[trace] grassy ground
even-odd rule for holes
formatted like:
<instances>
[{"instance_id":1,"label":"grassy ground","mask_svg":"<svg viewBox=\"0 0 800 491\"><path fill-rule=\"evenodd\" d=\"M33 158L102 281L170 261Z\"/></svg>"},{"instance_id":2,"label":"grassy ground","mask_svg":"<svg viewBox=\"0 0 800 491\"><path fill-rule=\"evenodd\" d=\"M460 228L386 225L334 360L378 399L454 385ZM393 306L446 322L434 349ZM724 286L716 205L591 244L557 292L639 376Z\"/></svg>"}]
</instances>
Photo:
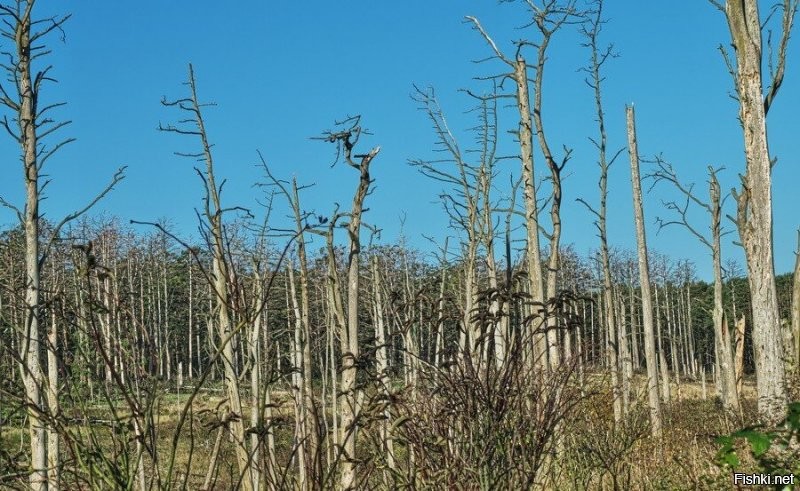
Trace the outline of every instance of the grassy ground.
<instances>
[{"instance_id":1,"label":"grassy ground","mask_svg":"<svg viewBox=\"0 0 800 491\"><path fill-rule=\"evenodd\" d=\"M754 386L749 380L745 385L742 418L726 418L713 396L713 383L707 384L707 398L703 400L701 384L687 381L672 389L672 401L664 406L665 428L663 445L658 445L650 438L644 396L634 400L628 425L613 431L610 422L611 408L609 395L600 393L590 397L577 408L565 427L564 445L550 482L552 487L560 487L557 482L574 489L725 489L731 486L730 476L713 463L719 446L714 439L753 422L755 418ZM193 404L191 414L179 436L173 474L179 483L186 482L188 489L200 489L206 475L219 427L218 423L223 401L221 392L200 392ZM105 455L96 462L82 463L102 468L104 461L112 460L118 465L133 467L125 458L134 456L135 446L127 431L115 433L107 406L96 404L85 407L91 421L72 424L68 429L74 440ZM157 399L153 412L159 474L165 476L176 428L189 395L185 392L178 394L166 394ZM277 403L275 414L281 423L276 426L276 443L279 463L286 464L290 457L293 420L292 403L287 393L279 392L274 396ZM230 437L223 436L215 489L231 489L238 478ZM28 432L6 425L0 434L0 448L7 459L23 460ZM64 459L68 466L76 466L70 447L64 446ZM148 465L147 475L157 472ZM16 482L24 489L24 478ZM641 387L643 380L639 379L635 385ZM11 461L0 464L10 468ZM0 469L8 478L7 469Z\"/></svg>"}]
</instances>

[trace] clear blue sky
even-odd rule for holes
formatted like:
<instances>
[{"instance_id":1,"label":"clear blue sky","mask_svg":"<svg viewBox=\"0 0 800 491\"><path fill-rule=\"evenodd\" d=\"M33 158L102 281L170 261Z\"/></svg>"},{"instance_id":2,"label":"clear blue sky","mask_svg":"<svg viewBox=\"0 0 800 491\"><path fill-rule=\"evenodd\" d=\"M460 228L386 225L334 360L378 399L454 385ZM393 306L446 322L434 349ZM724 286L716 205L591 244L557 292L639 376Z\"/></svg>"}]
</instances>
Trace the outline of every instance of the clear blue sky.
<instances>
[{"instance_id":1,"label":"clear blue sky","mask_svg":"<svg viewBox=\"0 0 800 491\"><path fill-rule=\"evenodd\" d=\"M160 106L160 97L184 97L187 63L194 63L201 98L219 105L205 112L220 174L227 178L226 203L254 208L259 192L251 186L261 178L256 151L260 149L277 175L317 184L304 195L304 207L326 215L335 200L348 205L356 179L353 170L342 166L331 167L332 147L310 139L347 114L360 114L374 136L367 143L383 146L374 166L376 190L369 200L368 221L384 229L383 242L397 240L401 214L406 214L405 234L412 245L428 249L422 234L443 237L447 222L436 200L442 185L428 180L408 165L409 158L431 158L434 138L427 119L409 98L413 84L435 87L451 123L466 145L470 136L463 132L475 123L464 111L471 103L458 88L483 89L472 77L496 72L503 66L470 62L490 54L480 36L462 21L465 15L476 15L502 48L510 51L511 41L530 36L517 29L528 17L521 4L455 0L262 2L152 1L136 2L72 2L65 43L51 37L53 74L61 83L43 88L44 101L68 101L59 115L74 122L61 134L79 139L49 162L46 172L53 178L43 210L53 219L80 205L122 165L128 165L127 179L96 210L129 219L150 220L167 217L184 237L194 233L201 191L190 161L173 156L173 150L195 151L196 141L156 132L158 122L174 122L176 114ZM637 110L640 151L643 156L662 153L683 177L705 191L706 165L727 166L721 177L724 190L730 188L743 168L742 140L736 117L737 105L729 96L732 85L716 47L729 39L724 17L706 2L609 1L603 41L613 42L621 56L608 64L605 94L610 149L624 146L624 105L633 102ZM597 244L590 215L574 198L596 201L597 158L586 137L595 135L593 99L578 70L589 59L577 33L564 31L554 38L545 82L543 115L555 149L564 144L575 149L564 185L564 238L584 253ZM783 273L792 269L796 241L800 145L796 115L800 106L800 46L792 39L785 82L769 118L771 150L780 160L774 171L776 270ZM709 278L709 255L696 240L677 228L656 235L655 218L665 213L660 201L674 196L664 187L646 195L645 210L651 247L669 255L694 260L701 277ZM634 246L628 161L625 153L610 175L610 240L613 245L629 248ZM5 167L0 192L9 201L22 202L22 178L16 150L7 137L0 142ZM40 15L67 5L41 1ZM728 236L725 255L742 257ZM12 214L2 209L0 223L12 223ZM515 127L510 113L501 122L504 128ZM698 227L705 229L705 216L696 213ZM539 158L537 174L546 175Z\"/></svg>"}]
</instances>

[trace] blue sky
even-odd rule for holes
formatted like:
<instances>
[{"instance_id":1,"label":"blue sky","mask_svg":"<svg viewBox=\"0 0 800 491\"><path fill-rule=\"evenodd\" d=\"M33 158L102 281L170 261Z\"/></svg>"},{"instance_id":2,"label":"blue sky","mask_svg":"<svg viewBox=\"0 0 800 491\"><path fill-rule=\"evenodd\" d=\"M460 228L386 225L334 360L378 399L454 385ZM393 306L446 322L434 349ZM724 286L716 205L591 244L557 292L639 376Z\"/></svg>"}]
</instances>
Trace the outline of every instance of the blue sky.
<instances>
[{"instance_id":1,"label":"blue sky","mask_svg":"<svg viewBox=\"0 0 800 491\"><path fill-rule=\"evenodd\" d=\"M245 1L235 3L145 0L137 2L72 2L65 43L51 37L53 73L60 84L44 87L42 99L69 103L58 115L74 122L61 133L78 139L50 161L45 171L53 178L43 210L53 219L78 206L103 185L119 165L128 165L127 179L95 210L137 220L169 219L181 236L193 235L202 191L190 163L171 152L196 150L196 141L156 132L158 122L173 122L177 115L159 104L162 97L184 97L188 62L194 63L201 98L218 104L205 112L220 175L228 179L225 199L228 204L256 208L254 183L262 179L255 151L260 150L277 176L297 176L300 183L316 183L303 197L303 206L326 215L336 201L348 205L356 182L354 171L341 165L330 169L334 150L322 142L309 140L346 115L359 114L374 136L364 143L383 147L373 166L376 189L369 199L367 220L383 229L383 242L397 241L401 216L406 215L404 232L411 244L429 250L424 234L443 238L448 223L436 199L443 186L426 178L408 165L409 158L433 158L434 135L426 118L411 99L412 85L434 86L453 128L466 146L474 120L465 111L472 103L458 88L484 89L473 77L499 72L501 65L471 63L490 54L480 36L462 21L465 15L476 15L502 48L510 51L511 41L535 35L517 28L528 18L521 4L457 0L389 2L377 0L282 2ZM706 2L658 2L608 1L603 43L613 42L621 56L608 64L604 92L610 149L625 145L624 104L635 103L641 155L662 154L683 178L705 191L706 166L726 166L720 177L724 190L735 185L744 163L736 103L728 96L733 87L717 49L729 36L723 16ZM564 242L573 242L581 253L597 246L591 217L575 198L597 201L595 154L587 138L595 134L593 99L578 70L589 59L578 34L570 28L553 38L545 81L543 117L554 149L566 145L575 150L564 181ZM774 172L776 270L785 273L793 267L796 241L800 143L795 115L800 107L800 46L792 39L784 87L769 115L770 148L779 161ZM710 256L692 236L677 228L656 233L655 218L666 214L660 201L675 197L666 186L646 194L645 211L651 247L669 255L694 260L701 277L710 277ZM612 246L634 247L629 167L626 154L611 168L609 234ZM15 148L7 137L0 141L5 166L0 193L11 202L22 202L22 178ZM724 244L726 256L742 257L730 235ZM512 113L503 113L501 123L505 129L516 126ZM42 16L65 4L40 3ZM0 223L12 223L13 215L2 209ZM707 226L704 215L694 214L699 228ZM546 175L540 157L536 174ZM282 226L283 216L277 213L274 224ZM510 134L504 147L514 151ZM518 176L518 163L507 163Z\"/></svg>"}]
</instances>

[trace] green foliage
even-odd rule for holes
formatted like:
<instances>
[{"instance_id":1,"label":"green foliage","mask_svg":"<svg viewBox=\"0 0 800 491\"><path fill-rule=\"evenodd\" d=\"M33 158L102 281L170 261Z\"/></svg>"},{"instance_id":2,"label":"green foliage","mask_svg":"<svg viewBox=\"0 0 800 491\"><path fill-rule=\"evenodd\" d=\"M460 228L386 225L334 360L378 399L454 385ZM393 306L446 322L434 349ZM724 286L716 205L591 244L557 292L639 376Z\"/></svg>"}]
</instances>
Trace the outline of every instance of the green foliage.
<instances>
[{"instance_id":1,"label":"green foliage","mask_svg":"<svg viewBox=\"0 0 800 491\"><path fill-rule=\"evenodd\" d=\"M717 438L716 442L720 447L716 457L717 465L723 468L734 470L741 469L744 465L741 453L743 449L736 444L740 441L747 443L743 450L748 450L748 456L754 463L758 471L768 474L779 474L800 473L800 448L798 448L798 438L800 438L800 402L794 402L789 405L787 417L779 427L773 430L768 430L761 426L752 426Z\"/></svg>"}]
</instances>

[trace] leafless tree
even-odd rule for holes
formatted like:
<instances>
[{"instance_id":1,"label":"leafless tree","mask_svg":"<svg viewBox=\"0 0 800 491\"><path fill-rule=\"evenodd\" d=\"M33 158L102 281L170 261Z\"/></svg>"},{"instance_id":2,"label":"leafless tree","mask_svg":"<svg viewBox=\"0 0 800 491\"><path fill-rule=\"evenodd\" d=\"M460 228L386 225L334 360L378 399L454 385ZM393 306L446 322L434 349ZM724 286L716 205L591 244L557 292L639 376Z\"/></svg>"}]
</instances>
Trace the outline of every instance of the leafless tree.
<instances>
[{"instance_id":1,"label":"leafless tree","mask_svg":"<svg viewBox=\"0 0 800 491\"><path fill-rule=\"evenodd\" d=\"M183 122L191 126L187 128L168 125L158 127L162 131L184 135L195 136L200 140L201 152L177 153L178 155L196 159L205 164L205 169L196 169L204 185L206 195L203 208L204 228L208 232L209 245L212 255L211 281L215 306L217 333L224 374L224 383L231 415L227 420L230 424L243 490L252 491L253 482L250 457L245 437L244 416L239 383L239 371L236 361L233 339L240 329L234 327L232 317L232 306L233 300L231 289L232 272L226 245L224 214L237 208L222 208L221 193L224 183L217 184L215 175L214 162L202 112L202 108L209 104L199 102L193 68L190 63L187 83L189 90L189 97L170 101L163 98L162 105L169 107L174 107L190 115Z\"/></svg>"},{"instance_id":2,"label":"leafless tree","mask_svg":"<svg viewBox=\"0 0 800 491\"><path fill-rule=\"evenodd\" d=\"M645 352L647 371L648 398L650 410L651 433L658 438L662 437L662 420L661 405L659 393L659 377L653 319L652 299L650 289L649 267L642 201L641 182L639 171L639 157L635 126L635 117L633 107L629 105L626 109L627 120L628 142L632 177L634 213L637 237L637 246L643 320L643 326L645 341Z\"/></svg>"},{"instance_id":3,"label":"leafless tree","mask_svg":"<svg viewBox=\"0 0 800 491\"><path fill-rule=\"evenodd\" d=\"M11 111L16 129L6 115L0 123L20 147L25 185L25 204L21 210L0 197L0 203L14 211L25 231L25 268L24 323L19 328L19 366L24 386L30 434L31 465L30 488L36 490L59 489L60 467L59 435L51 425L59 410L57 355L58 326L53 322L46 339L41 328L42 316L41 277L43 268L54 243L64 226L84 214L123 178L123 169L119 170L109 185L83 208L65 216L54 226L47 241L41 245L40 204L49 180L42 180L42 167L57 151L75 139L67 138L49 147L44 144L44 139L70 123L70 121L57 121L51 117L51 112L65 103L46 104L40 99L42 84L55 81L50 73L52 65L39 70L36 66L41 57L50 52L42 42L48 34L61 32L70 15L33 19L34 0L19 0L9 5L0 5L0 15L4 24L1 35L12 42L11 50L1 53L10 60L3 65L14 85L13 90L0 85L0 103ZM48 348L47 365L43 370L40 356L43 347ZM46 391L46 401L41 394Z\"/></svg>"},{"instance_id":4,"label":"leafless tree","mask_svg":"<svg viewBox=\"0 0 800 491\"><path fill-rule=\"evenodd\" d=\"M671 201L665 203L666 208L678 215L674 220L659 220L659 228L675 224L683 226L711 251L714 276L714 301L713 314L715 345L715 363L719 385L721 402L730 415L740 414L739 398L736 389L736 380L730 331L723 307L723 289L721 240L723 233L721 222L722 216L722 197L716 169L708 166L709 182L709 201L706 202L697 197L693 190L693 185L686 186L682 184L672 166L659 157L656 160L657 168L648 175L654 179L654 184L661 182L670 183L685 199L682 203ZM688 220L689 207L691 203L702 208L710 215L710 238L700 232Z\"/></svg>"},{"instance_id":5,"label":"leafless tree","mask_svg":"<svg viewBox=\"0 0 800 491\"><path fill-rule=\"evenodd\" d=\"M796 371L800 375L800 231L798 231L798 242L797 249L795 253L795 263L793 275L793 289L791 311L791 326L794 343L793 350L793 357Z\"/></svg>"},{"instance_id":6,"label":"leafless tree","mask_svg":"<svg viewBox=\"0 0 800 491\"><path fill-rule=\"evenodd\" d=\"M513 60L505 56L482 26L477 18L468 16L467 20L472 23L490 47L494 56L510 68L512 72L501 74L498 78L510 77L515 83L515 98L519 116L519 123L517 132L522 168L523 193L526 234L526 258L532 309L532 313L538 320L530 325L534 334L530 337L532 344L528 359L544 369L548 368L547 345L542 324L545 301L544 280L542 269L541 252L539 238L540 227L539 216L539 205L536 194L537 188L534 169L533 146L533 126L529 90L528 65L521 51L525 43L519 43Z\"/></svg>"},{"instance_id":7,"label":"leafless tree","mask_svg":"<svg viewBox=\"0 0 800 491\"><path fill-rule=\"evenodd\" d=\"M343 122L344 130L326 132L323 138L327 141L337 145L338 156L344 159L345 163L359 172L359 182L354 194L350 212L346 214L335 212L331 220L327 239L328 243L329 278L332 282L331 287L334 300L335 317L339 328L339 336L341 347L341 379L339 385L340 435L340 465L339 488L344 489L354 489L357 485L355 472L357 427L361 392L355 383L358 374L359 352L358 334L359 330L360 278L361 231L365 200L369 193L372 180L370 173L370 165L381 149L378 145L362 155L353 152L363 132L360 122L360 116L355 116ZM345 217L349 218L346 228L348 234L347 279L347 310L345 314L338 287L337 272L333 247L333 229L338 220Z\"/></svg>"},{"instance_id":8,"label":"leafless tree","mask_svg":"<svg viewBox=\"0 0 800 491\"><path fill-rule=\"evenodd\" d=\"M262 157L261 162L271 183L286 200L290 208L293 225L292 235L295 239L297 257L299 269L299 302L295 285L294 266L289 265L289 274L291 305L295 320L295 339L299 341L295 347L297 360L294 372L299 382L296 387L299 396L296 406L298 417L298 446L297 451L300 468L300 479L299 486L304 489L321 479L321 461L318 405L315 400L312 375L311 330L309 289L310 278L305 233L313 226L309 222L314 216L302 210L300 202L300 191L310 186L298 186L296 178L291 179L291 183L275 178Z\"/></svg>"},{"instance_id":9,"label":"leafless tree","mask_svg":"<svg viewBox=\"0 0 800 491\"><path fill-rule=\"evenodd\" d=\"M599 44L599 37L604 22L602 14L603 1L598 1L594 13L580 29L586 40L584 46L589 48L591 53L589 65L583 69L588 75L586 82L593 92L597 117L598 137L590 139L598 152L598 163L600 174L598 183L600 194L598 208L594 207L580 197L578 201L584 204L596 218L595 223L600 241L600 263L602 270L604 320L608 339L613 340L606 345L606 355L611 374L611 381L613 396L614 420L617 425L622 421L622 408L618 344L615 340L617 336L618 322L615 314L613 288L608 243L607 226L608 173L611 166L622 152L622 148L609 158L607 146L607 136L605 126L605 114L602 101L602 85L604 78L601 71L606 62L616 56L612 44L602 49Z\"/></svg>"},{"instance_id":10,"label":"leafless tree","mask_svg":"<svg viewBox=\"0 0 800 491\"><path fill-rule=\"evenodd\" d=\"M781 33L775 60L769 59L770 72L769 85L765 89L762 73L763 62L762 19L757 0L727 0L724 4L717 0L710 0L726 17L734 50L734 57L721 45L723 57L734 82L739 108L739 120L742 125L746 166L741 179L741 189L732 191L737 203L736 221L746 254L753 320L753 339L755 358L759 413L766 423L776 424L785 416L787 405L787 394L780 329L780 320L775 281L773 251L772 170L775 163L769 152L766 117L783 82L788 42L798 4L798 0L785 0L773 6L769 15L781 12Z\"/></svg>"}]
</instances>

